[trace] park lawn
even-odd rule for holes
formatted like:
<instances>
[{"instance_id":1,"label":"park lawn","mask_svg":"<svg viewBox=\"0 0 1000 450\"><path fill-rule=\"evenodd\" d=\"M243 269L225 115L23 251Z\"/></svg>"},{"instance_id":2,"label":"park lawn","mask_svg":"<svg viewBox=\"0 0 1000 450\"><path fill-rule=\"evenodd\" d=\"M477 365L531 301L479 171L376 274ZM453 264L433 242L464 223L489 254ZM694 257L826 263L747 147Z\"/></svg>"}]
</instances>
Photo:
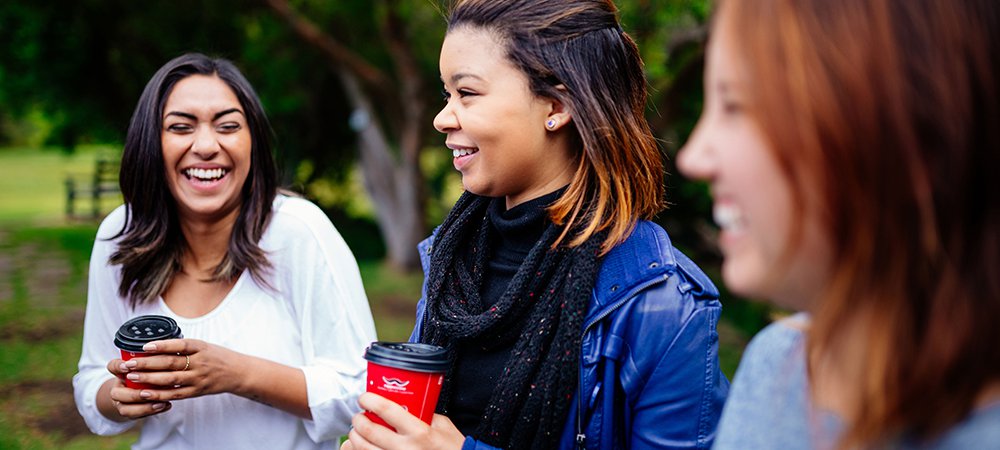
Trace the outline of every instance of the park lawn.
<instances>
[{"instance_id":1,"label":"park lawn","mask_svg":"<svg viewBox=\"0 0 1000 450\"><path fill-rule=\"evenodd\" d=\"M0 148L0 224L10 225L45 224L60 223L64 218L66 206L66 195L65 180L69 175L80 181L90 180L98 157L119 158L120 152L112 146L81 146L71 153L52 148L41 149L27 148ZM107 212L122 201L118 198L107 198L102 201L102 210ZM80 207L89 207L89 204L81 204Z\"/></svg>"},{"instance_id":2,"label":"park lawn","mask_svg":"<svg viewBox=\"0 0 1000 450\"><path fill-rule=\"evenodd\" d=\"M96 226L92 224L37 228L0 228L0 448L52 449L73 448L127 448L136 438L135 432L108 439L91 435L76 412L70 380L75 372L81 346L83 317L86 298L86 271Z\"/></svg>"}]
</instances>

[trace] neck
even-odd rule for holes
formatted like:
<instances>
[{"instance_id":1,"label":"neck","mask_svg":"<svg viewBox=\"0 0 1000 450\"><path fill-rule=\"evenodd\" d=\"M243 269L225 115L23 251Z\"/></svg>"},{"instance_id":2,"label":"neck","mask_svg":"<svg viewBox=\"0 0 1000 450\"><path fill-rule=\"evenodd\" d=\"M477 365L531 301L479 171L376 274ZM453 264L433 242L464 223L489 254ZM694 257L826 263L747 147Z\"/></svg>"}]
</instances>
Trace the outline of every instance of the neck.
<instances>
[{"instance_id":1,"label":"neck","mask_svg":"<svg viewBox=\"0 0 1000 450\"><path fill-rule=\"evenodd\" d=\"M223 258L228 250L233 228L239 213L238 209L217 220L202 220L187 218L182 218L180 222L180 228L187 244L186 250L182 260L182 270L187 273L202 278L210 278L214 269Z\"/></svg>"}]
</instances>

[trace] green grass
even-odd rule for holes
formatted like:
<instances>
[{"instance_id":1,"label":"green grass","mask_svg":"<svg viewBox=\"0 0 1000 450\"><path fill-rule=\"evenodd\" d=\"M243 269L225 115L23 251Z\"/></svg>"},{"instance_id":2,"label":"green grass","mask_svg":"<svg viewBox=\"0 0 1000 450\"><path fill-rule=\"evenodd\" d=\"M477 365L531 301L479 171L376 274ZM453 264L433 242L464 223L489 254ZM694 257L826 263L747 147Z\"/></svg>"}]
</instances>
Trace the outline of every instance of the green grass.
<instances>
[{"instance_id":1,"label":"green grass","mask_svg":"<svg viewBox=\"0 0 1000 450\"><path fill-rule=\"evenodd\" d=\"M8 224L0 227L0 448L55 449L127 448L137 438L134 432L111 438L98 437L87 433L76 411L70 381L75 372L81 349L83 314L86 298L86 271L96 226L91 224L30 228L24 227L16 228Z\"/></svg>"},{"instance_id":2,"label":"green grass","mask_svg":"<svg viewBox=\"0 0 1000 450\"><path fill-rule=\"evenodd\" d=\"M57 149L0 148L0 174L0 224L15 225L46 223L58 223L63 220L66 206L66 196L65 179L70 176L82 181L89 179L94 169L94 162L99 156L118 157L117 149L109 146L82 146L70 155ZM113 204L120 203L120 199L108 198L102 204L102 208L106 213ZM83 203L79 206L89 208L89 204Z\"/></svg>"},{"instance_id":3,"label":"green grass","mask_svg":"<svg viewBox=\"0 0 1000 450\"><path fill-rule=\"evenodd\" d=\"M423 278L422 273L402 274L395 272L385 264L379 261L360 261L359 266L374 318L379 339L383 341L407 341L413 328L415 318L416 304L420 297L420 290Z\"/></svg>"}]
</instances>

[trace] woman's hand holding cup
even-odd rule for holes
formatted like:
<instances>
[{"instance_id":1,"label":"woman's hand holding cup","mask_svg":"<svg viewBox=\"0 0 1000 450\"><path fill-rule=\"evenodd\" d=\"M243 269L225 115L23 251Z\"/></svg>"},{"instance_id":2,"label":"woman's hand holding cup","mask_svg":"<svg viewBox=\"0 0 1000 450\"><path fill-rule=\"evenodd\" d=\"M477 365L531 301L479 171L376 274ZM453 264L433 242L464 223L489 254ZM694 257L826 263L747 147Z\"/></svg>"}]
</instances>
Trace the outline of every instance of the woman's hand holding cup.
<instances>
[{"instance_id":1,"label":"woman's hand holding cup","mask_svg":"<svg viewBox=\"0 0 1000 450\"><path fill-rule=\"evenodd\" d=\"M125 376L128 381L149 387L140 391L141 398L156 401L165 401L176 400L220 393L238 393L240 377L238 371L239 364L234 363L240 354L219 346L195 339L172 339L148 343L143 347L146 357L133 359L124 363L124 368L128 371Z\"/></svg>"},{"instance_id":2,"label":"woman's hand holding cup","mask_svg":"<svg viewBox=\"0 0 1000 450\"><path fill-rule=\"evenodd\" d=\"M170 410L171 403L162 401L153 401L143 396L144 390L128 387L125 381L128 371L125 360L115 359L108 363L107 370L117 377L110 380L101 390L107 389L108 395L117 414L124 419L133 420L160 413Z\"/></svg>"},{"instance_id":3,"label":"woman's hand holding cup","mask_svg":"<svg viewBox=\"0 0 1000 450\"><path fill-rule=\"evenodd\" d=\"M387 427L373 421L364 413L356 414L352 421L352 428L346 440L340 450L363 450L381 448L446 449L458 449L462 447L465 438L448 417L435 413L429 425L396 403L374 393L363 393L359 399L359 405L365 410L375 414L393 429Z\"/></svg>"},{"instance_id":4,"label":"woman's hand holding cup","mask_svg":"<svg viewBox=\"0 0 1000 450\"><path fill-rule=\"evenodd\" d=\"M368 360L367 393L360 395L359 404L364 412L357 414L352 421L352 431L341 449L400 448L433 449L457 449L462 447L465 438L448 417L434 413L444 376L450 363L446 349L438 346L416 343L373 342L365 352L364 358Z\"/></svg>"}]
</instances>

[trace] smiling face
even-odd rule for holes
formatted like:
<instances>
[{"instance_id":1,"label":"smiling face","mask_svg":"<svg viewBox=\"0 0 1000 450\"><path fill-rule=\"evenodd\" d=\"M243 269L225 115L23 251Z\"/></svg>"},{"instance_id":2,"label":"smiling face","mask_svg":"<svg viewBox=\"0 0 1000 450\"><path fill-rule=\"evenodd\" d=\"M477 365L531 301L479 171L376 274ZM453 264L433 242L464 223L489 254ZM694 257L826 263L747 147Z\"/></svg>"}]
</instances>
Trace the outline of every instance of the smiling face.
<instances>
[{"instance_id":1,"label":"smiling face","mask_svg":"<svg viewBox=\"0 0 1000 450\"><path fill-rule=\"evenodd\" d=\"M719 19L708 51L705 84L705 106L697 127L678 157L678 167L687 177L709 181L714 199L713 216L720 229L720 247L724 256L722 274L728 288L743 295L770 299L781 305L807 310L820 295L829 277L830 245L819 224L816 195L804 191L805 206L798 218L794 206L793 187L780 167L774 151L746 107L753 87L747 85L744 65L733 51L725 20ZM792 242L794 220L800 220L799 240Z\"/></svg>"},{"instance_id":2,"label":"smiling face","mask_svg":"<svg viewBox=\"0 0 1000 450\"><path fill-rule=\"evenodd\" d=\"M454 167L461 172L465 189L480 196L506 197L508 208L553 191L570 183L573 172L572 155L567 135L570 116L557 101L536 96L530 91L528 77L507 59L504 46L489 32L470 27L461 27L449 32L443 43L440 56L440 69L447 103L434 120L435 129L447 135L446 145L452 151Z\"/></svg>"},{"instance_id":3,"label":"smiling face","mask_svg":"<svg viewBox=\"0 0 1000 450\"><path fill-rule=\"evenodd\" d=\"M233 217L238 213L242 199L242 189L250 171L252 140L245 115L238 99L232 89L216 76L192 75L177 82L166 100L162 115L161 143L168 187L175 200L181 220L217 221L227 217Z\"/></svg>"}]
</instances>

